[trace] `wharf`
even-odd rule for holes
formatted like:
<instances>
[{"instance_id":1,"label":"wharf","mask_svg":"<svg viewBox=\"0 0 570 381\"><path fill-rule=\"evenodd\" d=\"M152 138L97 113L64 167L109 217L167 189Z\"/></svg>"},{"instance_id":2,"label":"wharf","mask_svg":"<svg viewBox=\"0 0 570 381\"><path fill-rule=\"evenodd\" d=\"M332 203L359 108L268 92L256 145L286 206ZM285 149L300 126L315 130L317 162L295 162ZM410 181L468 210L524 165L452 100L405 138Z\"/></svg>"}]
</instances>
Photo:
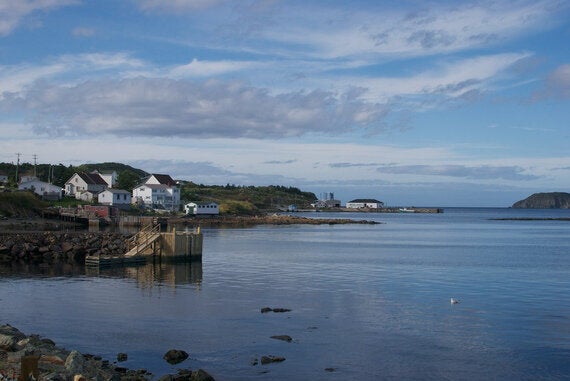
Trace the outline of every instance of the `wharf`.
<instances>
[{"instance_id":1,"label":"wharf","mask_svg":"<svg viewBox=\"0 0 570 381\"><path fill-rule=\"evenodd\" d=\"M86 256L85 261L86 266L108 267L119 266L128 266L145 264L148 259L168 262L187 261L201 261L202 257L203 237L199 227L195 230L190 232L186 231L179 232L174 229L169 232L160 232L160 225L148 225L142 228L139 232L129 239L128 246L128 252L123 255L115 256Z\"/></svg>"}]
</instances>

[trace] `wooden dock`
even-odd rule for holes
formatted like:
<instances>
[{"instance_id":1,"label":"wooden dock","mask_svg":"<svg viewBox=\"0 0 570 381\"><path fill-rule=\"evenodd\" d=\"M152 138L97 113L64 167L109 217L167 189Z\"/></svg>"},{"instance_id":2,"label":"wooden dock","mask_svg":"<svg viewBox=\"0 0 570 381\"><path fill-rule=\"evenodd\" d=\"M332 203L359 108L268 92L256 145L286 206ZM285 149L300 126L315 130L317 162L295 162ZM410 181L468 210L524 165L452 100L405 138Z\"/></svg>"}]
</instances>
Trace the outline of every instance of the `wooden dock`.
<instances>
[{"instance_id":1,"label":"wooden dock","mask_svg":"<svg viewBox=\"0 0 570 381\"><path fill-rule=\"evenodd\" d=\"M199 227L194 231L190 232L186 231L179 232L174 229L170 232L160 232L160 225L146 225L139 232L129 239L129 251L123 255L110 257L104 256L86 256L85 261L86 266L110 267L117 266L129 266L145 264L149 259L154 261L156 260L168 262L185 261L201 261L202 257L203 236Z\"/></svg>"}]
</instances>

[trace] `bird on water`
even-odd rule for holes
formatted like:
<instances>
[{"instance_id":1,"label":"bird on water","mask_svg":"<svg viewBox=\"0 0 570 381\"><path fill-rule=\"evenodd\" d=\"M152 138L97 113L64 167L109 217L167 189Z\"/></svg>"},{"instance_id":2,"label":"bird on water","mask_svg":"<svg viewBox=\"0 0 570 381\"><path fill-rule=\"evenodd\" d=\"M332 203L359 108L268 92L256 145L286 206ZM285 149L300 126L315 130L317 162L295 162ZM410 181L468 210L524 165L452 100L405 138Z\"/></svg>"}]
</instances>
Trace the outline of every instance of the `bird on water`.
<instances>
[{"instance_id":1,"label":"bird on water","mask_svg":"<svg viewBox=\"0 0 570 381\"><path fill-rule=\"evenodd\" d=\"M460 302L459 300L452 298L451 297L450 302L452 305L457 304Z\"/></svg>"}]
</instances>

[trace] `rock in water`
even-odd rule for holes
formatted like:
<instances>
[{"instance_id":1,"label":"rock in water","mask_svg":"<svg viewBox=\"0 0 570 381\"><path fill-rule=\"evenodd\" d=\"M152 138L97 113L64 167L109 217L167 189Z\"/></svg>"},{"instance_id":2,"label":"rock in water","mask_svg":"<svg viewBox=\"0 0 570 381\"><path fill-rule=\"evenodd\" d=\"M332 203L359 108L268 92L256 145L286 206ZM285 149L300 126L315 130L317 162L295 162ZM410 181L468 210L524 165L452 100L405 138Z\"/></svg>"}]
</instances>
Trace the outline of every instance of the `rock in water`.
<instances>
[{"instance_id":1,"label":"rock in water","mask_svg":"<svg viewBox=\"0 0 570 381\"><path fill-rule=\"evenodd\" d=\"M290 342L293 340L291 336L287 335L275 335L270 337L273 339L275 339Z\"/></svg>"},{"instance_id":2,"label":"rock in water","mask_svg":"<svg viewBox=\"0 0 570 381\"><path fill-rule=\"evenodd\" d=\"M269 356L262 356L261 359L261 364L263 365L276 362L281 362L285 361L285 357L279 356L267 355Z\"/></svg>"},{"instance_id":3,"label":"rock in water","mask_svg":"<svg viewBox=\"0 0 570 381\"><path fill-rule=\"evenodd\" d=\"M189 357L188 353L182 350L172 349L166 353L163 357L168 363L173 365L181 362L185 360Z\"/></svg>"}]
</instances>

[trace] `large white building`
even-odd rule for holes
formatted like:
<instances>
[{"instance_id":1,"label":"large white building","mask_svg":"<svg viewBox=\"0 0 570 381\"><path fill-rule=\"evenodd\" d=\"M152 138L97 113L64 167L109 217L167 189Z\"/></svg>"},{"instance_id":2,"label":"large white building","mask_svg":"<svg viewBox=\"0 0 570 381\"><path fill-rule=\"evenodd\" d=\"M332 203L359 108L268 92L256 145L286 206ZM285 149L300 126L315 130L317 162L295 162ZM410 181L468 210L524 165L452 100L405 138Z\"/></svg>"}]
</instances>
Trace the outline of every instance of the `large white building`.
<instances>
[{"instance_id":1,"label":"large white building","mask_svg":"<svg viewBox=\"0 0 570 381\"><path fill-rule=\"evenodd\" d=\"M178 211L180 208L180 191L175 182L169 175L157 174L152 174L133 189L132 196L132 202L153 209L160 209L172 211Z\"/></svg>"},{"instance_id":2,"label":"large white building","mask_svg":"<svg viewBox=\"0 0 570 381\"><path fill-rule=\"evenodd\" d=\"M363 208L378 209L383 207L384 203L381 201L374 199L356 199L346 203L346 208L357 209Z\"/></svg>"},{"instance_id":3,"label":"large white building","mask_svg":"<svg viewBox=\"0 0 570 381\"><path fill-rule=\"evenodd\" d=\"M187 215L219 215L219 207L217 203L213 202L192 202L185 204L184 209Z\"/></svg>"},{"instance_id":4,"label":"large white building","mask_svg":"<svg viewBox=\"0 0 570 381\"><path fill-rule=\"evenodd\" d=\"M25 180L18 185L18 190L27 190L32 191L43 199L46 200L61 200L62 196L62 188L53 184L41 181L34 177L26 177Z\"/></svg>"}]
</instances>

